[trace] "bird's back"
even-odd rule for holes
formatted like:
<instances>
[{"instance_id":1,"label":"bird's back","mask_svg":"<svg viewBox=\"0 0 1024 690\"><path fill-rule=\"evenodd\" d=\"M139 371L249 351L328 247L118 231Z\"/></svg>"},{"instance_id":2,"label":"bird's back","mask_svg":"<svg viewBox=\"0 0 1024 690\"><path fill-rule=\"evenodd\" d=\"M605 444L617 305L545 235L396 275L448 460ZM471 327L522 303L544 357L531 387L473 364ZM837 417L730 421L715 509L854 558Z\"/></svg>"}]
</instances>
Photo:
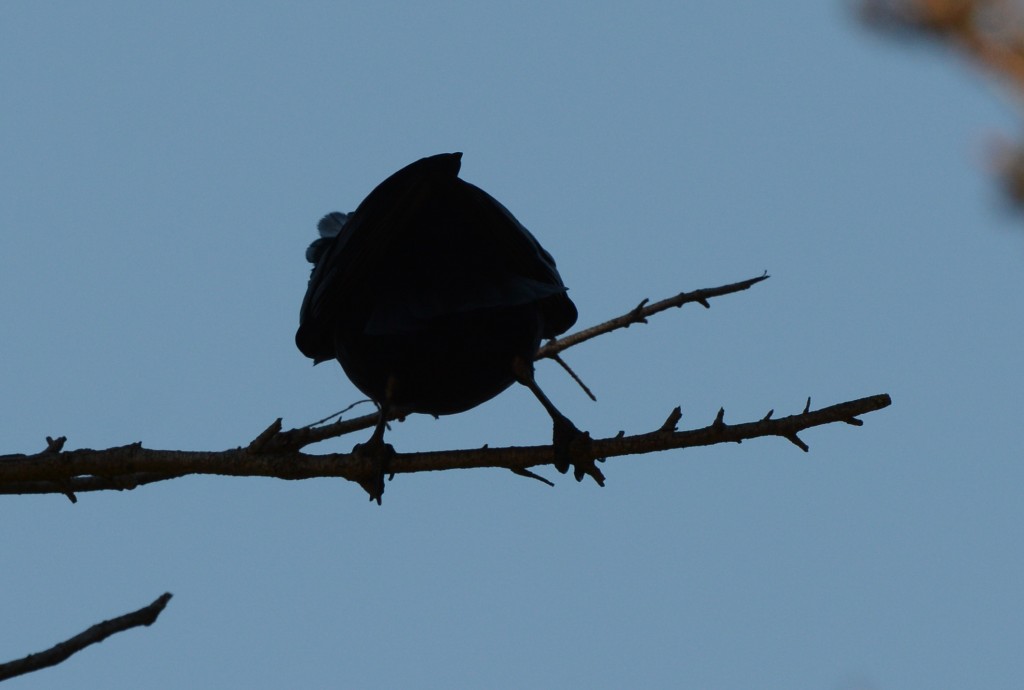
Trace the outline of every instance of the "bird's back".
<instances>
[{"instance_id":1,"label":"bird's back","mask_svg":"<svg viewBox=\"0 0 1024 690\"><path fill-rule=\"evenodd\" d=\"M575 458L571 451L578 439L590 442L551 402L533 379L532 366L542 339L557 336L572 326L578 316L552 258L506 208L484 191L458 178L461 153L430 156L403 168L375 188L352 214L331 213L319 222L321 237L307 249L307 258L315 264L302 307L296 341L300 350L317 362L336 357L351 381L378 404L381 411L371 440L356 447L376 453L376 480L363 485L379 504L389 457L383 437L388 418L413 412L441 415L462 412L493 398L517 380L530 388L552 418L554 465L561 473L573 466L577 480L588 474L603 485L603 476L591 460Z\"/></svg>"},{"instance_id":2,"label":"bird's back","mask_svg":"<svg viewBox=\"0 0 1024 690\"><path fill-rule=\"evenodd\" d=\"M301 351L318 361L336 357L334 334L338 326L375 335L411 333L424 330L440 319L452 320L456 315L532 304L537 306L542 337L552 337L565 331L576 321L576 311L551 257L509 211L486 192L458 178L461 153L426 157L400 170L378 186L347 219L337 236L320 251L303 304L297 341Z\"/></svg>"}]
</instances>

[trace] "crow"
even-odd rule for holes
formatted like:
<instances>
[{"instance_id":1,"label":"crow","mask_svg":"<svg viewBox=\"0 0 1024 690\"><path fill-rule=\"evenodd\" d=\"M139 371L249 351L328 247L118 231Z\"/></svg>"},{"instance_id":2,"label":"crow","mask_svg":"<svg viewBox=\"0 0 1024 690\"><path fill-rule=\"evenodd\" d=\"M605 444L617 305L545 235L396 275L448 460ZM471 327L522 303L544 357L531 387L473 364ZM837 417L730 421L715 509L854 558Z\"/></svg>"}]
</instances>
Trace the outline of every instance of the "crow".
<instances>
[{"instance_id":1,"label":"crow","mask_svg":"<svg viewBox=\"0 0 1024 690\"><path fill-rule=\"evenodd\" d=\"M603 476L591 460L571 461L569 449L574 440L590 438L556 409L534 380L532 363L542 341L564 333L577 321L577 312L551 256L503 205L479 188L459 178L462 153L446 153L423 158L399 170L376 187L352 213L330 213L318 223L320 237L309 246L305 258L314 265L301 309L296 341L299 350L317 363L335 358L354 385L377 404L381 413L369 443L357 445L353 452L370 455L380 472L365 486L372 500L380 501L391 447L382 441L388 416L420 412L437 416L462 412L493 398L517 381L530 388L554 421L555 467L564 474L572 463L577 480L588 474L603 485Z\"/></svg>"}]
</instances>

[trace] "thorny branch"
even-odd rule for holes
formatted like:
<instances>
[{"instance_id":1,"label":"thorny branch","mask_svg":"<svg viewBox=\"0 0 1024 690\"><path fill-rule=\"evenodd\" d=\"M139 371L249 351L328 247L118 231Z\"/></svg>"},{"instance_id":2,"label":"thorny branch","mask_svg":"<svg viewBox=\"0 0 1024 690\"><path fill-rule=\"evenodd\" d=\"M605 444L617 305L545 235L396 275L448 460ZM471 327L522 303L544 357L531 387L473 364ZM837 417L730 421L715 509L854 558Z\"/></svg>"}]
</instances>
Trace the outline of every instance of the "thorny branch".
<instances>
[{"instance_id":1,"label":"thorny branch","mask_svg":"<svg viewBox=\"0 0 1024 690\"><path fill-rule=\"evenodd\" d=\"M0 494L62 493L75 502L77 493L102 490L122 490L192 474L271 477L283 479L305 479L317 477L340 477L363 484L378 470L371 460L349 453L318 455L303 453L302 449L316 442L373 426L378 416L374 414L324 425L284 430L279 418L246 446L223 451L181 451L148 449L137 443L103 450L81 449L64 451L65 438L47 439L47 447L36 455L0 455ZM581 438L570 447L574 460L582 461L730 442L766 436L784 437L805 451L809 449L798 434L808 428L839 422L861 426L859 416L891 405L889 395L876 395L811 411L809 398L803 413L773 420L771 412L759 421L731 425L724 422L724 410L720 410L711 426L684 431L675 429L683 414L677 407L663 424L653 431L628 436L623 433L604 439ZM529 446L396 454L389 459L389 472L394 474L489 467L508 469L523 476L544 480L529 469L554 463L553 446ZM556 358L567 349L602 334L645 321L650 315L694 301L709 308L708 299L744 290L768 278L767 274L744 281L681 294L652 304L645 300L627 313L543 346L537 358Z\"/></svg>"},{"instance_id":2,"label":"thorny branch","mask_svg":"<svg viewBox=\"0 0 1024 690\"><path fill-rule=\"evenodd\" d=\"M708 288L687 292L650 304L648 299L642 300L635 308L624 314L583 330L558 339L554 339L545 344L538 352L536 359L557 358L559 354L568 348L607 333L639 323L646 324L648 317L674 307L678 308L688 303L697 303L706 308L710 308L709 298L743 291L768 278L769 274L765 273L758 277L713 288Z\"/></svg>"},{"instance_id":3,"label":"thorny branch","mask_svg":"<svg viewBox=\"0 0 1024 690\"><path fill-rule=\"evenodd\" d=\"M569 348L615 330L626 328L635 323L647 323L647 317L674 307L680 307L687 303L695 302L710 309L709 299L745 290L769 277L767 273L757 277L721 286L680 293L673 297L649 305L647 298L630 311L599 324L558 339L553 339L540 348L535 359L552 358L566 369L593 400L593 395L560 358L560 354ZM346 420L341 419L328 425L311 425L286 431L267 429L266 434L271 434L265 439L258 438L254 443L271 442L281 447L303 447L307 445L375 426L379 415L374 413ZM388 420L402 419L400 415L392 414Z\"/></svg>"},{"instance_id":4,"label":"thorny branch","mask_svg":"<svg viewBox=\"0 0 1024 690\"><path fill-rule=\"evenodd\" d=\"M32 654L17 660L0 664L0 681L6 680L21 675L59 664L74 654L93 644L101 642L112 635L135 627L148 626L154 623L173 595L165 593L150 604L136 611L94 625L83 632L42 652Z\"/></svg>"},{"instance_id":5,"label":"thorny branch","mask_svg":"<svg viewBox=\"0 0 1024 690\"><path fill-rule=\"evenodd\" d=\"M289 480L323 477L339 477L357 482L369 481L375 470L374 464L351 453L316 455L302 453L297 447L287 448L255 442L247 447L217 452L154 450L134 444L102 450L83 449L61 452L58 467L52 453L44 451L35 455L0 456L0 493L13 494L55 493L72 494L93 490L130 489L143 484L193 474L270 477ZM808 448L798 434L813 427L840 422L858 426L863 423L858 416L890 406L890 396L882 394L812 410L808 406L799 414L774 419L771 412L758 421L727 425L721 409L712 424L703 428L681 431L675 429L682 415L677 407L662 425L647 433L588 440L572 448L574 459L600 459L731 442L767 436L783 437L807 452ZM521 474L530 468L554 463L554 452L551 446L526 446L395 454L389 461L389 471L395 474L490 467L508 469ZM54 479L58 470L66 475L59 480Z\"/></svg>"},{"instance_id":6,"label":"thorny branch","mask_svg":"<svg viewBox=\"0 0 1024 690\"><path fill-rule=\"evenodd\" d=\"M284 431L279 418L246 446L219 452L194 452L145 449L140 442L103 450L81 449L65 451L66 437L46 438L46 447L35 455L0 455L0 494L63 494L75 503L77 493L104 490L121 490L193 474L270 477L284 479L340 477L365 485L373 481L378 468L370 459L350 453L314 455L301 452L307 445L375 425L377 414L322 425L317 424ZM771 410L759 421L730 425L725 422L722 408L708 427L683 431L676 429L683 413L677 406L654 431L627 436L623 431L611 438L593 439L584 434L569 447L574 463L680 448L702 446L768 436L783 437L806 452L810 449L798 434L812 427L839 422L861 426L859 416L891 405L889 395L876 395L811 411L809 398L801 413L773 420ZM392 475L426 471L491 467L507 469L518 475L552 483L530 469L555 463L553 446L534 446L396 454L389 458L388 470ZM168 592L143 609L98 624L53 648L0 666L0 681L58 664L82 649L130 627L152 624L172 596ZM645 323L648 316L694 301L708 308L710 298L744 290L766 279L766 275L719 287L684 293L649 305L647 299L626 314L545 345L536 357L554 359L572 373L559 355L567 349L595 337L637 323Z\"/></svg>"}]
</instances>

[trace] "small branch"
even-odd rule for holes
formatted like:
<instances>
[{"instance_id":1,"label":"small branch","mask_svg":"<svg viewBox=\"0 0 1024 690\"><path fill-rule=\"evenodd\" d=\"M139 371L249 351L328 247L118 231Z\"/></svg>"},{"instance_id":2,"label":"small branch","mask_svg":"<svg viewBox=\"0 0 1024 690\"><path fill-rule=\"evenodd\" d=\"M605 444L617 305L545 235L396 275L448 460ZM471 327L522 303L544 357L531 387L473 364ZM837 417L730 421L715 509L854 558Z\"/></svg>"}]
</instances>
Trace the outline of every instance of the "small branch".
<instances>
[{"instance_id":1,"label":"small branch","mask_svg":"<svg viewBox=\"0 0 1024 690\"><path fill-rule=\"evenodd\" d=\"M666 433L675 431L678 423L682 417L681 407L677 406L672 411L659 430ZM624 432L620 431L618 438L624 437Z\"/></svg>"},{"instance_id":2,"label":"small branch","mask_svg":"<svg viewBox=\"0 0 1024 690\"><path fill-rule=\"evenodd\" d=\"M271 477L293 480L320 477L339 477L360 483L375 478L373 462L350 453L314 455L293 451L241 448L218 452L152 450L133 444L104 450L79 449L60 453L0 456L0 494L83 492L108 489L121 489L192 474ZM726 424L721 410L711 425L700 429L675 431L681 415L675 411L651 432L628 436L622 433L608 438L594 439L581 448L585 461L732 442L767 436L782 437L807 450L797 434L810 428L839 422L858 425L858 416L890 406L891 398L883 394L846 402L813 411L808 407L800 414L739 424ZM522 470L555 463L555 448L548 446L489 448L396 454L389 459L388 472L394 474L489 467Z\"/></svg>"},{"instance_id":3,"label":"small branch","mask_svg":"<svg viewBox=\"0 0 1024 690\"><path fill-rule=\"evenodd\" d=\"M281 431L279 424L281 420L277 420L261 434L253 442L267 451L282 452L293 450L299 450L305 446L365 429L373 428L376 424L380 414L376 412L347 420L340 419L332 423L322 426L309 426ZM389 421L404 419L401 415L393 414L389 416ZM277 432L268 436L264 436L277 424Z\"/></svg>"},{"instance_id":4,"label":"small branch","mask_svg":"<svg viewBox=\"0 0 1024 690\"><path fill-rule=\"evenodd\" d=\"M83 449L63 451L65 438L47 439L47 448L35 455L0 455L0 494L65 494L74 500L75 492L121 490L193 474L233 476L258 476L292 480L320 477L339 477L364 485L379 480L379 466L364 455L350 453L314 455L301 452L306 445L376 425L377 413L320 426L312 425L283 431L280 418L274 421L246 446L224 451L173 451L145 449L138 443L102 450ZM801 414L774 419L771 411L760 421L726 425L722 408L709 427L681 432L676 429L682 413L677 407L661 425L649 433L628 436L623 432L606 439L590 439L572 448L577 468L613 457L732 442L763 436L779 436L808 451L798 433L812 427L839 422L857 426L864 424L856 417L891 405L890 396L882 394L811 411L809 398ZM528 468L556 463L554 446L532 446L395 454L388 459L388 474L489 467L504 468L517 474L549 483ZM697 290L651 304L645 300L626 314L545 345L536 357L560 360L559 353L572 346L634 323L645 323L649 316L693 301L708 308L710 298L745 290L766 279L766 275L714 288Z\"/></svg>"},{"instance_id":5,"label":"small branch","mask_svg":"<svg viewBox=\"0 0 1024 690\"><path fill-rule=\"evenodd\" d=\"M154 623L173 595L166 592L149 605L138 610L94 625L83 632L42 652L31 654L21 659L0 664L0 681L6 680L21 675L59 664L74 654L93 644L101 642L112 635L135 627L148 626Z\"/></svg>"},{"instance_id":6,"label":"small branch","mask_svg":"<svg viewBox=\"0 0 1024 690\"><path fill-rule=\"evenodd\" d=\"M536 480L549 486L554 488L555 484L549 480L525 468L511 468L511 471L515 474Z\"/></svg>"},{"instance_id":7,"label":"small branch","mask_svg":"<svg viewBox=\"0 0 1024 690\"><path fill-rule=\"evenodd\" d=\"M648 305L646 299L628 313L558 339L553 339L540 348L534 360L552 359L561 365L583 389L590 398L596 400L595 396L559 356L564 350L602 335L635 323L646 323L647 317L674 307L680 307L685 303L695 302L709 308L709 299L715 297L742 291L768 278L767 273L759 277L721 286L680 293L673 297ZM326 425L313 425L282 431L279 419L273 423L251 443L267 451L280 452L297 451L312 444L358 431L373 428L379 419L377 412L346 420L341 419ZM387 421L403 420L402 415L392 414Z\"/></svg>"},{"instance_id":8,"label":"small branch","mask_svg":"<svg viewBox=\"0 0 1024 690\"><path fill-rule=\"evenodd\" d=\"M589 388L568 364L557 354L551 356L552 359L561 366L580 387L584 392L592 401L596 402L597 398Z\"/></svg>"},{"instance_id":9,"label":"small branch","mask_svg":"<svg viewBox=\"0 0 1024 690\"><path fill-rule=\"evenodd\" d=\"M687 303L697 303L710 309L709 299L715 297L742 291L768 278L768 273L758 277L713 288L700 289L692 292L682 292L675 296L651 304L645 299L638 306L626 313L597 325L551 341L541 347L535 359L553 358L568 348L607 333L639 323L647 323L647 317L674 307L678 308Z\"/></svg>"}]
</instances>

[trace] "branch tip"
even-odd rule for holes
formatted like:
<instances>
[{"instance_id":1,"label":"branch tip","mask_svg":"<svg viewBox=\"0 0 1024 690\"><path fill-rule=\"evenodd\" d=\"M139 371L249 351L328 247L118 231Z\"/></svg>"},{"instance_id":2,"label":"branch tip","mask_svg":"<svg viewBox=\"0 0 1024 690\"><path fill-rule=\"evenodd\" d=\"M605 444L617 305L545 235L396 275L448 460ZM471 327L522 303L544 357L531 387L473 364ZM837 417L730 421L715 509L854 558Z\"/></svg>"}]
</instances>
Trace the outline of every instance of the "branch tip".
<instances>
[{"instance_id":1,"label":"branch tip","mask_svg":"<svg viewBox=\"0 0 1024 690\"><path fill-rule=\"evenodd\" d=\"M115 634L135 627L148 626L154 623L172 596L169 592L163 594L150 604L136 611L98 623L69 639L41 652L29 655L20 659L0 664L0 681L56 665L89 646L98 643Z\"/></svg>"},{"instance_id":2,"label":"branch tip","mask_svg":"<svg viewBox=\"0 0 1024 690\"><path fill-rule=\"evenodd\" d=\"M568 364L556 352L551 358L560 365L581 388L588 397L594 402L596 402L597 398L589 388Z\"/></svg>"},{"instance_id":3,"label":"branch tip","mask_svg":"<svg viewBox=\"0 0 1024 690\"><path fill-rule=\"evenodd\" d=\"M173 596L170 592L166 592L142 610L147 612L145 613L143 625L148 626L154 623L167 604Z\"/></svg>"},{"instance_id":4,"label":"branch tip","mask_svg":"<svg viewBox=\"0 0 1024 690\"><path fill-rule=\"evenodd\" d=\"M47 446L44 452L53 453L57 453L61 452L67 440L65 436L54 438L46 435L46 440Z\"/></svg>"},{"instance_id":5,"label":"branch tip","mask_svg":"<svg viewBox=\"0 0 1024 690\"><path fill-rule=\"evenodd\" d=\"M716 428L725 426L724 421L724 407L721 407L719 410L713 423L713 427L717 427Z\"/></svg>"},{"instance_id":6,"label":"branch tip","mask_svg":"<svg viewBox=\"0 0 1024 690\"><path fill-rule=\"evenodd\" d=\"M808 414L810 411L811 402L811 398L809 397L808 396L805 407L803 411L803 414Z\"/></svg>"},{"instance_id":7,"label":"branch tip","mask_svg":"<svg viewBox=\"0 0 1024 690\"><path fill-rule=\"evenodd\" d=\"M774 413L774 409L770 409L767 414L763 417L761 421L769 421Z\"/></svg>"},{"instance_id":8,"label":"branch tip","mask_svg":"<svg viewBox=\"0 0 1024 690\"><path fill-rule=\"evenodd\" d=\"M709 299L746 290L753 285L766 279L769 276L765 273L761 276L711 288L704 288L689 292L681 292L672 297L651 303L649 299L644 299L634 308L623 314L591 327L563 336L557 340L551 339L541 347L535 356L535 360L553 357L564 350L604 334L620 329L627 328L634 323L647 323L648 317L690 302L698 302L707 307Z\"/></svg>"}]
</instances>

